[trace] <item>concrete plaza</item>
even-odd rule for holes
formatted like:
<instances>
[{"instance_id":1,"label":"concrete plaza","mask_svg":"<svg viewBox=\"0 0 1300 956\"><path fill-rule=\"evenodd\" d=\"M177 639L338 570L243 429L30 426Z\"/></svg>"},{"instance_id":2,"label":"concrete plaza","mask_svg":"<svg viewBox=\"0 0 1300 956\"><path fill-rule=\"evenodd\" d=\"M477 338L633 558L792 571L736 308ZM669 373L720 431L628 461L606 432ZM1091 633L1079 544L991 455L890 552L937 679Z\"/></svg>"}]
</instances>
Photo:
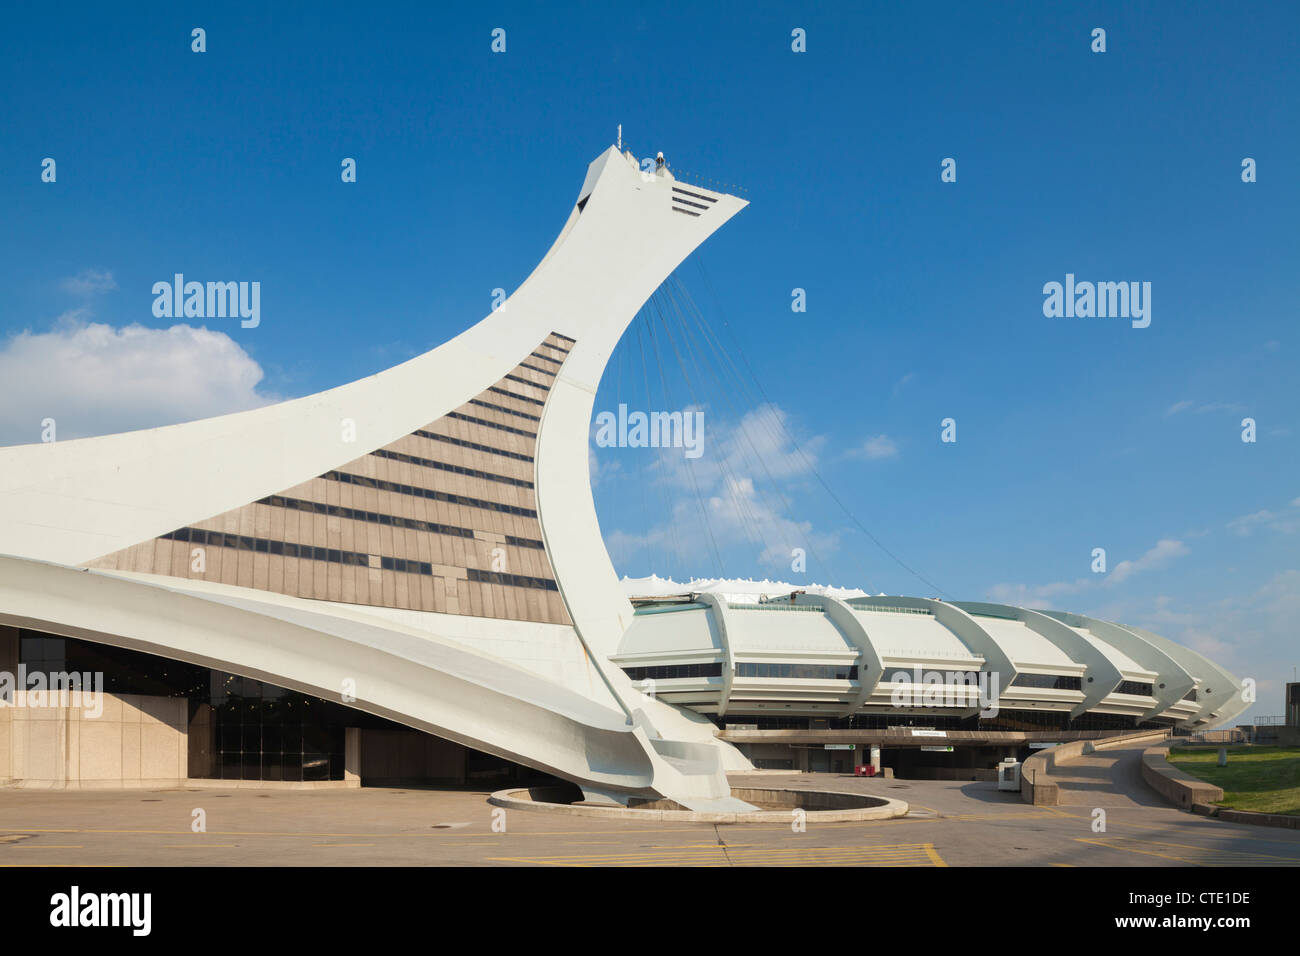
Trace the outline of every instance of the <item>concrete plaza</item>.
<instances>
[{"instance_id":1,"label":"concrete plaza","mask_svg":"<svg viewBox=\"0 0 1300 956\"><path fill-rule=\"evenodd\" d=\"M758 775L732 778L737 786L782 786L859 791L904 799L912 808L907 818L881 822L810 824L803 833L784 825L657 824L498 810L486 803L487 790L366 789L305 791L265 790L54 791L0 790L0 866L283 865L666 866L1009 866L1300 866L1300 832L1228 824L1184 813L1164 805L1136 776L1137 748L1097 753L1063 767L1061 807L1033 807L988 783L870 779L833 775ZM1094 808L1106 810L1106 831L1093 831ZM196 808L204 811L206 833L190 829ZM494 832L494 821L504 812L505 832Z\"/></svg>"}]
</instances>

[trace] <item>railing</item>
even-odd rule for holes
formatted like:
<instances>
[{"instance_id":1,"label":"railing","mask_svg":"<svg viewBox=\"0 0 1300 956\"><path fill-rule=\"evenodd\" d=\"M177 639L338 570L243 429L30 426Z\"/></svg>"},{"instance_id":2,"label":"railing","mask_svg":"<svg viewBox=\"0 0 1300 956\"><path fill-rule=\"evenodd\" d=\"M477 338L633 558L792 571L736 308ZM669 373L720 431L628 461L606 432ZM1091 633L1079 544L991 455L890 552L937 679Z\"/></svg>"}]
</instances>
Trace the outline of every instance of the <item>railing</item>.
<instances>
[{"instance_id":1,"label":"railing","mask_svg":"<svg viewBox=\"0 0 1300 956\"><path fill-rule=\"evenodd\" d=\"M858 603L857 599L849 599L846 603L855 610L873 612L877 612L924 615L932 616L932 612L928 609L897 606L881 605L866 603Z\"/></svg>"},{"instance_id":2,"label":"railing","mask_svg":"<svg viewBox=\"0 0 1300 956\"><path fill-rule=\"evenodd\" d=\"M1211 743L1241 743L1249 741L1248 735L1244 729L1240 728L1230 728L1232 729L1204 731L1193 734L1191 738L1192 742Z\"/></svg>"},{"instance_id":3,"label":"railing","mask_svg":"<svg viewBox=\"0 0 1300 956\"><path fill-rule=\"evenodd\" d=\"M778 601L774 601L767 603L728 603L729 609L748 610L781 611L790 611L820 613L824 613L824 608L819 606L794 604Z\"/></svg>"}]
</instances>

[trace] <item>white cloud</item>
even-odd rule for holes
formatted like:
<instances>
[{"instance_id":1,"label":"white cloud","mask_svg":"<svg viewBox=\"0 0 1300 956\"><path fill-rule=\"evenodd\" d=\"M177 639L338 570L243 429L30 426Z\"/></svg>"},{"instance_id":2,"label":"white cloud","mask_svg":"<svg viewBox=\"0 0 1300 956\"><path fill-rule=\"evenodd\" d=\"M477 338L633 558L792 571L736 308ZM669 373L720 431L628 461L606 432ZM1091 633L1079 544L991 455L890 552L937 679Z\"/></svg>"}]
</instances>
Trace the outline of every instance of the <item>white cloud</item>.
<instances>
[{"instance_id":1,"label":"white cloud","mask_svg":"<svg viewBox=\"0 0 1300 956\"><path fill-rule=\"evenodd\" d=\"M594 445L589 447L589 477L591 485L595 488L607 481L618 476L622 471L622 466L620 462L613 460L601 460Z\"/></svg>"},{"instance_id":2,"label":"white cloud","mask_svg":"<svg viewBox=\"0 0 1300 956\"><path fill-rule=\"evenodd\" d=\"M897 443L887 435L881 434L868 438L862 445L847 452L846 457L850 458L870 460L879 460L897 457L899 453Z\"/></svg>"},{"instance_id":3,"label":"white cloud","mask_svg":"<svg viewBox=\"0 0 1300 956\"><path fill-rule=\"evenodd\" d=\"M719 464L734 474L757 469L756 459L761 461L764 475L770 475L774 480L810 474L814 470L820 453L825 444L825 437L817 435L808 436L800 440L793 435L795 428L784 411L773 404L764 404L746 413L738 425L730 428L723 422L720 428L721 438L717 437L721 458Z\"/></svg>"},{"instance_id":4,"label":"white cloud","mask_svg":"<svg viewBox=\"0 0 1300 956\"><path fill-rule=\"evenodd\" d=\"M1244 410L1244 406L1237 403L1215 402L1198 403L1190 400L1182 400L1171 405L1166 411L1166 416L1172 416L1189 410L1196 414L1204 414L1216 412L1239 412Z\"/></svg>"},{"instance_id":5,"label":"white cloud","mask_svg":"<svg viewBox=\"0 0 1300 956\"><path fill-rule=\"evenodd\" d=\"M1105 578L1105 584L1112 585L1120 583L1133 575L1142 571L1156 569L1163 567L1173 560L1189 553L1189 549L1181 541L1170 539L1163 539L1137 559L1122 561L1113 568Z\"/></svg>"},{"instance_id":6,"label":"white cloud","mask_svg":"<svg viewBox=\"0 0 1300 956\"><path fill-rule=\"evenodd\" d=\"M1300 497L1290 502L1286 510L1276 511L1264 509L1233 519L1227 523L1227 529L1240 536L1248 536L1257 529L1265 529L1284 534L1289 534L1300 530Z\"/></svg>"},{"instance_id":7,"label":"white cloud","mask_svg":"<svg viewBox=\"0 0 1300 956\"><path fill-rule=\"evenodd\" d=\"M752 554L748 564L725 570L750 574L757 567L789 573L794 547L806 550L809 572L827 573L818 563L838 547L838 535L817 532L808 521L795 520L787 514L788 487L810 477L826 440L821 435L795 435L796 428L781 408L766 403L744 414L738 422L724 421L705 410L706 439L701 457L687 460L682 449L603 449L595 474L603 480L608 472L610 454L656 455L642 475L619 476L632 481L647 480L658 486L647 495L660 519L645 531L614 530L605 540L616 565L638 556L676 562L653 570L689 575L716 572L715 547L723 556Z\"/></svg>"},{"instance_id":8,"label":"white cloud","mask_svg":"<svg viewBox=\"0 0 1300 956\"><path fill-rule=\"evenodd\" d=\"M99 293L116 289L117 285L112 272L108 270L86 269L77 275L64 278L60 283L62 289L68 293L80 296L89 296Z\"/></svg>"},{"instance_id":9,"label":"white cloud","mask_svg":"<svg viewBox=\"0 0 1300 956\"><path fill-rule=\"evenodd\" d=\"M1023 607L1052 607L1055 600L1063 595L1073 594L1085 589L1095 583L1087 579L1081 578L1068 582L1064 581L1035 586L1018 583L999 583L988 590L989 597L996 602Z\"/></svg>"},{"instance_id":10,"label":"white cloud","mask_svg":"<svg viewBox=\"0 0 1300 956\"><path fill-rule=\"evenodd\" d=\"M1039 585L1028 585L1021 583L1000 583L990 588L988 593L993 600L1009 604L1032 607L1052 607L1055 600L1064 595L1080 593L1095 587L1113 587L1144 571L1159 569L1176 559L1191 552L1181 540L1162 539L1138 558L1119 562L1108 573Z\"/></svg>"},{"instance_id":11,"label":"white cloud","mask_svg":"<svg viewBox=\"0 0 1300 956\"><path fill-rule=\"evenodd\" d=\"M42 419L54 418L59 439L77 438L175 423L253 408L275 401L277 397L257 391L264 374L259 364L225 333L183 325L157 330L135 324L122 328L85 321L85 309L64 314L50 332L23 331L0 345L0 443L15 444L40 441Z\"/></svg>"}]
</instances>

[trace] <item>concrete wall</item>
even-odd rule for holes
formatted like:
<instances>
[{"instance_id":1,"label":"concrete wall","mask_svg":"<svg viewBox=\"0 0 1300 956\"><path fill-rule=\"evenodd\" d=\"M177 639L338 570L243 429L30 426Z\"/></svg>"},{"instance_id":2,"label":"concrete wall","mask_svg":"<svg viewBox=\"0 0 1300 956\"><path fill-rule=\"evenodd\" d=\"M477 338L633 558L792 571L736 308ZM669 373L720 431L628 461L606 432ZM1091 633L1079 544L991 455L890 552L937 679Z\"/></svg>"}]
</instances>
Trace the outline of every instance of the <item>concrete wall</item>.
<instances>
[{"instance_id":1,"label":"concrete wall","mask_svg":"<svg viewBox=\"0 0 1300 956\"><path fill-rule=\"evenodd\" d=\"M12 778L13 726L11 707L0 706L0 785L9 782ZM14 627L0 625L0 671L16 675L18 667L19 631ZM13 701L0 701L1 705Z\"/></svg>"},{"instance_id":2,"label":"concrete wall","mask_svg":"<svg viewBox=\"0 0 1300 956\"><path fill-rule=\"evenodd\" d=\"M50 789L143 788L180 786L187 777L187 701L183 698L100 694L101 713L95 716L81 693L68 693L66 705L31 705L30 692L19 692L12 706L0 707L0 776L13 786Z\"/></svg>"},{"instance_id":3,"label":"concrete wall","mask_svg":"<svg viewBox=\"0 0 1300 956\"><path fill-rule=\"evenodd\" d=\"M1224 794L1222 789L1174 767L1167 762L1168 746L1154 746L1144 750L1141 771L1144 781L1163 797L1183 809L1190 810L1194 804L1211 804L1223 799Z\"/></svg>"}]
</instances>

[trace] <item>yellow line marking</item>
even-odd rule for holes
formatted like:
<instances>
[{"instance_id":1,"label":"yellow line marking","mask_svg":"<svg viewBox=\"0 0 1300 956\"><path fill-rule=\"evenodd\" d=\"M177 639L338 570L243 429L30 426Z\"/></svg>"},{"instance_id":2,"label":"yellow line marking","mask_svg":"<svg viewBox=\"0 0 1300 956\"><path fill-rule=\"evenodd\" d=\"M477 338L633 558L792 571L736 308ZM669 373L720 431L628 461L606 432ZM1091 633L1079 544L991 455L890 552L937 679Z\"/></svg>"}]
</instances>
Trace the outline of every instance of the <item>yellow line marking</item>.
<instances>
[{"instance_id":1,"label":"yellow line marking","mask_svg":"<svg viewBox=\"0 0 1300 956\"><path fill-rule=\"evenodd\" d=\"M945 819L955 820L964 822L1005 821L1014 821L1049 818L1055 819L1059 816L1044 810L1029 811L1012 811L996 813L978 814L959 814L951 816Z\"/></svg>"},{"instance_id":2,"label":"yellow line marking","mask_svg":"<svg viewBox=\"0 0 1300 956\"><path fill-rule=\"evenodd\" d=\"M898 866L946 866L931 843L873 846L806 847L723 847L718 845L665 847L648 852L569 854L531 857L523 856L492 858L492 862L526 863L555 866L679 866L733 865ZM705 848L713 853L700 853Z\"/></svg>"},{"instance_id":3,"label":"yellow line marking","mask_svg":"<svg viewBox=\"0 0 1300 956\"><path fill-rule=\"evenodd\" d=\"M79 845L59 845L55 844L23 843L11 845L15 848L61 849L80 849L85 847Z\"/></svg>"},{"instance_id":4,"label":"yellow line marking","mask_svg":"<svg viewBox=\"0 0 1300 956\"><path fill-rule=\"evenodd\" d=\"M1125 837L1111 838L1074 838L1078 841L1112 849L1154 856L1179 862L1207 866L1219 866L1260 864L1300 866L1300 856L1290 857L1224 848L1204 847L1158 841L1148 841Z\"/></svg>"}]
</instances>

